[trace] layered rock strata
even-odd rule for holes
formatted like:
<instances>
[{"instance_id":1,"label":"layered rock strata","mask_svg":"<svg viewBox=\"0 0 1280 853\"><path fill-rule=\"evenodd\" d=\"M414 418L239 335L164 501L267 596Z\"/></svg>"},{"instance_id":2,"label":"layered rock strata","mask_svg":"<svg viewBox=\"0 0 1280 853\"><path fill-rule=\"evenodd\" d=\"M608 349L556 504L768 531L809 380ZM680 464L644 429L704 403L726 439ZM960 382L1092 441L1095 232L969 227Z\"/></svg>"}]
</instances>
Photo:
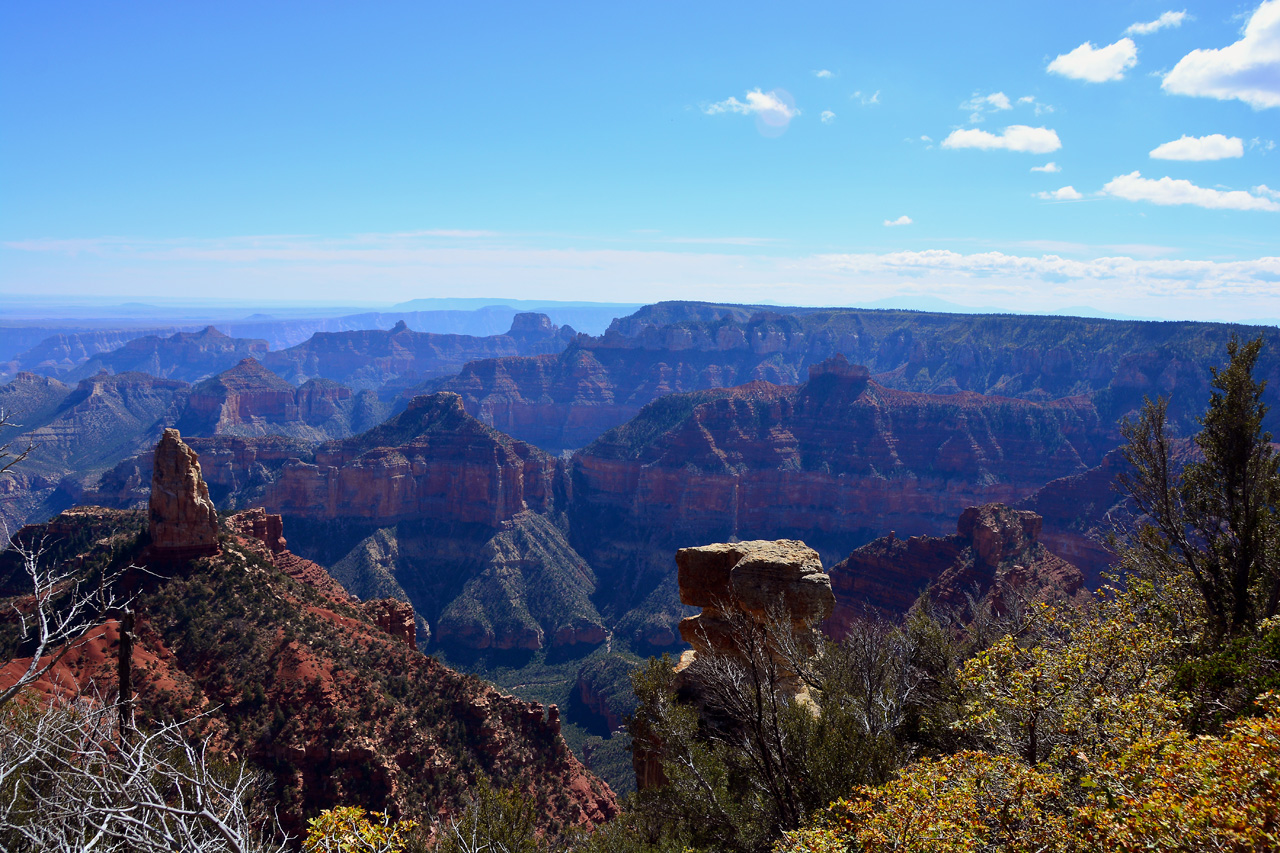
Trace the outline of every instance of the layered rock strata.
<instances>
[{"instance_id":1,"label":"layered rock strata","mask_svg":"<svg viewBox=\"0 0 1280 853\"><path fill-rule=\"evenodd\" d=\"M280 515L269 514L261 507L235 513L226 519L227 529L241 545L257 554L289 577L319 589L327 595L342 600L349 597L345 589L319 564L296 555L287 549L287 541L283 535L283 521ZM404 631L388 616L387 626L379 625L392 634L400 636ZM406 642L416 648L411 629ZM412 629L412 612L410 607L409 620Z\"/></svg>"},{"instance_id":2,"label":"layered rock strata","mask_svg":"<svg viewBox=\"0 0 1280 853\"><path fill-rule=\"evenodd\" d=\"M308 518L359 518L382 525L405 519L425 518L496 526L526 510L545 511L554 504L558 469L556 461L543 452L494 431L467 416L457 395L443 393L412 400L406 411L378 427L352 439L321 445L315 449L314 462L288 461L278 471L265 492L264 503L275 512Z\"/></svg>"},{"instance_id":3,"label":"layered rock strata","mask_svg":"<svg viewBox=\"0 0 1280 853\"><path fill-rule=\"evenodd\" d=\"M354 802L427 822L461 816L477 781L526 791L536 802L538 831L552 834L574 824L590 830L618 813L615 794L576 760L563 739L558 708L516 699L413 650L404 635L403 609L358 604L315 585L294 583L270 564L253 559L264 551L283 554L282 538L272 519L253 512L238 521L223 550L201 562L198 578L182 572L158 576L134 597L133 689L140 718L199 720L198 736L216 758L242 762L267 780L259 795L293 837L305 832L305 818L329 807ZM20 532L21 540L54 542L49 557L64 565L126 566L138 559L139 538L148 521L141 512L83 508ZM115 689L120 634L114 620L86 625L87 635L33 687L40 693L73 698L91 688L110 695ZM0 553L0 597L23 594L21 562L13 552ZM0 638L7 646L16 641L13 599L0 599ZM17 659L0 668L0 688L27 670L28 660Z\"/></svg>"},{"instance_id":4,"label":"layered rock strata","mask_svg":"<svg viewBox=\"0 0 1280 853\"><path fill-rule=\"evenodd\" d=\"M947 537L915 536L902 539L891 533L853 551L845 560L832 567L829 574L836 604L823 629L832 636L841 638L856 619L875 614L898 616L907 612L923 592L928 594L933 606L965 615L968 599L991 595L998 609L1009 594L1032 600L1045 600L1071 596L1081 589L1084 579L1079 569L1051 552L1040 541L1042 518L1035 513L992 504L966 509L959 517L956 534Z\"/></svg>"},{"instance_id":5,"label":"layered rock strata","mask_svg":"<svg viewBox=\"0 0 1280 853\"><path fill-rule=\"evenodd\" d=\"M779 385L802 382L807 368L839 352L868 367L876 382L899 390L945 394L967 391L1042 402L1090 394L1103 416L1101 427L1114 446L1119 441L1116 420L1141 406L1144 395L1163 395L1171 400L1170 420L1190 433L1210 391L1210 366L1224 362L1226 340L1237 327L1208 323L1160 324L1063 317L932 314L926 312L779 308L660 302L617 320L602 337L577 337L561 355L488 359L472 363L442 387L462 394L468 411L495 427L553 452L582 447L662 395L738 385L762 379ZM1258 367L1259 376L1271 379L1267 397L1272 401L1280 376L1280 354L1271 354ZM1257 326L1242 333L1251 336L1267 332Z\"/></svg>"},{"instance_id":6,"label":"layered rock strata","mask_svg":"<svg viewBox=\"0 0 1280 853\"><path fill-rule=\"evenodd\" d=\"M908 535L946 536L966 507L1022 499L1056 478L1083 472L1100 459L1105 448L1097 445L1098 414L1086 397L1040 403L971 394L931 395L897 391L880 386L857 366L837 358L815 366L807 383L797 387L764 383L666 397L573 457L569 512L574 546L591 565L611 567L601 586L616 597L609 603L624 612L640 606L656 612L665 606L653 596L675 598L674 585L666 586L670 555L689 541L719 541L780 536L802 539L832 563L889 529ZM637 624L626 636L659 638L658 626Z\"/></svg>"},{"instance_id":7,"label":"layered rock strata","mask_svg":"<svg viewBox=\"0 0 1280 853\"><path fill-rule=\"evenodd\" d=\"M178 427L184 434L256 436L281 435L305 441L322 441L345 437L374 426L386 416L386 408L370 390L354 394L351 389L326 379L312 379L297 388L267 369L255 359L249 357L230 369L192 387Z\"/></svg>"}]
</instances>

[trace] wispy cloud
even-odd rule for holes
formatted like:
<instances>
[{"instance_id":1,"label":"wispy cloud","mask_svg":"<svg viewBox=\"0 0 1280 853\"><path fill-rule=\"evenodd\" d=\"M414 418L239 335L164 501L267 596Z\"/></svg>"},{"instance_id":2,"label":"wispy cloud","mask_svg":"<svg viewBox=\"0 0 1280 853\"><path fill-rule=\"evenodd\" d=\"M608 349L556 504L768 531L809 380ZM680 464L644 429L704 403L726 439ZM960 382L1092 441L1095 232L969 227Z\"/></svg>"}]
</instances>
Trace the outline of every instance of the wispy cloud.
<instances>
[{"instance_id":1,"label":"wispy cloud","mask_svg":"<svg viewBox=\"0 0 1280 853\"><path fill-rule=\"evenodd\" d=\"M1115 177L1102 188L1104 194L1131 201L1144 201L1164 206L1181 205L1192 205L1210 209L1280 211L1280 203L1264 195L1255 195L1243 190L1230 191L1197 186L1190 181L1165 177L1158 179L1143 178L1137 170L1129 174Z\"/></svg>"},{"instance_id":2,"label":"wispy cloud","mask_svg":"<svg viewBox=\"0 0 1280 853\"><path fill-rule=\"evenodd\" d=\"M1142 23L1134 23L1124 30L1126 35L1149 35L1162 29L1179 27L1189 17L1186 11L1166 11L1153 21Z\"/></svg>"},{"instance_id":3,"label":"wispy cloud","mask_svg":"<svg viewBox=\"0 0 1280 853\"><path fill-rule=\"evenodd\" d=\"M1033 194L1033 197L1044 200L1059 201L1073 201L1083 198L1082 194L1077 191L1072 186L1068 185L1052 191L1043 191Z\"/></svg>"},{"instance_id":4,"label":"wispy cloud","mask_svg":"<svg viewBox=\"0 0 1280 853\"><path fill-rule=\"evenodd\" d=\"M850 96L864 106L879 105L880 90L876 90L873 94L868 95L861 91L856 91Z\"/></svg>"},{"instance_id":5,"label":"wispy cloud","mask_svg":"<svg viewBox=\"0 0 1280 853\"><path fill-rule=\"evenodd\" d=\"M822 79L829 79L835 76L832 71L826 69L822 69L814 72L815 76Z\"/></svg>"},{"instance_id":6,"label":"wispy cloud","mask_svg":"<svg viewBox=\"0 0 1280 853\"><path fill-rule=\"evenodd\" d=\"M745 101L739 101L735 96L713 103L704 108L704 112L709 115L728 113L775 117L784 124L801 113L794 105L787 102L777 89L765 92L758 88L745 93Z\"/></svg>"},{"instance_id":7,"label":"wispy cloud","mask_svg":"<svg viewBox=\"0 0 1280 853\"><path fill-rule=\"evenodd\" d=\"M1227 261L1129 256L1169 254L1168 248L1114 246L1119 257L1094 257L1090 254L1106 247L1053 245L1061 250L1036 256L995 251L966 254L944 249L904 252L799 255L752 243L700 249L548 247L540 237L505 235L482 242L470 237L417 236L367 234L355 236L263 235L200 240L153 240L121 237L71 240L26 240L0 244L0 254L10 288L43 287L46 293L76 293L86 280L119 293L154 295L170 292L175 275L195 286L217 288L228 298L253 299L268 291L282 299L353 300L353 293L384 301L467 290L495 297L520 297L534 288L551 298L599 300L603 289L633 302L672 299L754 302L775 298L782 287L793 304L839 305L896 294L928 294L968 304L1015 305L1025 310L1051 310L1081 303L1124 313L1152 313L1154 303L1163 316L1188 318L1280 316L1280 256ZM1252 194L1269 201L1275 191L1258 187ZM652 235L639 235L637 245L653 246ZM730 237L709 240L761 240Z\"/></svg>"},{"instance_id":8,"label":"wispy cloud","mask_svg":"<svg viewBox=\"0 0 1280 853\"><path fill-rule=\"evenodd\" d=\"M1123 79L1125 72L1137 64L1137 47L1130 38L1124 38L1114 43L1100 48L1087 41L1070 52L1056 57L1046 69L1050 72L1070 78L1094 83Z\"/></svg>"},{"instance_id":9,"label":"wispy cloud","mask_svg":"<svg viewBox=\"0 0 1280 853\"><path fill-rule=\"evenodd\" d=\"M969 99L960 104L960 109L970 112L970 123L976 123L983 121L986 114L1013 109L1013 104L1003 92L994 92L986 95L975 94Z\"/></svg>"},{"instance_id":10,"label":"wispy cloud","mask_svg":"<svg viewBox=\"0 0 1280 853\"><path fill-rule=\"evenodd\" d=\"M680 244L725 245L742 246L762 246L781 242L774 238L739 236L730 236L726 237L668 237L665 242Z\"/></svg>"},{"instance_id":11,"label":"wispy cloud","mask_svg":"<svg viewBox=\"0 0 1280 853\"><path fill-rule=\"evenodd\" d=\"M889 227L903 226L913 224L913 220L905 214L895 219L891 220L888 219L884 220L884 226Z\"/></svg>"},{"instance_id":12,"label":"wispy cloud","mask_svg":"<svg viewBox=\"0 0 1280 853\"><path fill-rule=\"evenodd\" d=\"M1035 115L1039 116L1046 113L1050 113L1054 112L1054 106L1040 102L1033 96L1029 95L1020 97L1016 103L1020 106L1029 106L1033 107Z\"/></svg>"},{"instance_id":13,"label":"wispy cloud","mask_svg":"<svg viewBox=\"0 0 1280 853\"><path fill-rule=\"evenodd\" d=\"M1242 139L1237 137L1227 137L1222 134L1212 134L1201 137L1193 137L1184 135L1177 140L1164 143L1149 152L1150 158L1183 161L1203 161L1243 157L1244 147Z\"/></svg>"},{"instance_id":14,"label":"wispy cloud","mask_svg":"<svg viewBox=\"0 0 1280 853\"><path fill-rule=\"evenodd\" d=\"M970 148L985 150L1004 150L1031 153L1048 153L1062 148L1060 139L1054 130L1042 127L1031 127L1024 125L1013 125L1004 129L999 135L977 129L959 129L952 132L941 143L942 147L955 149Z\"/></svg>"},{"instance_id":15,"label":"wispy cloud","mask_svg":"<svg viewBox=\"0 0 1280 853\"><path fill-rule=\"evenodd\" d=\"M1238 99L1257 109L1280 106L1280 0L1265 0L1251 15L1241 39L1224 48L1195 50L1183 57L1162 80L1162 88L1168 93L1215 98L1221 100Z\"/></svg>"},{"instance_id":16,"label":"wispy cloud","mask_svg":"<svg viewBox=\"0 0 1280 853\"><path fill-rule=\"evenodd\" d=\"M498 232L483 230L444 229L421 230L372 235L378 238L391 237L429 237L452 238L481 238L498 236Z\"/></svg>"},{"instance_id":17,"label":"wispy cloud","mask_svg":"<svg viewBox=\"0 0 1280 853\"><path fill-rule=\"evenodd\" d=\"M1061 169L1055 162L1051 161L1041 166L1034 166L1029 170L1033 172L1052 173L1057 173L1061 171Z\"/></svg>"},{"instance_id":18,"label":"wispy cloud","mask_svg":"<svg viewBox=\"0 0 1280 853\"><path fill-rule=\"evenodd\" d=\"M834 121L837 115L832 111L828 110L824 110L820 115L821 123L828 124Z\"/></svg>"}]
</instances>

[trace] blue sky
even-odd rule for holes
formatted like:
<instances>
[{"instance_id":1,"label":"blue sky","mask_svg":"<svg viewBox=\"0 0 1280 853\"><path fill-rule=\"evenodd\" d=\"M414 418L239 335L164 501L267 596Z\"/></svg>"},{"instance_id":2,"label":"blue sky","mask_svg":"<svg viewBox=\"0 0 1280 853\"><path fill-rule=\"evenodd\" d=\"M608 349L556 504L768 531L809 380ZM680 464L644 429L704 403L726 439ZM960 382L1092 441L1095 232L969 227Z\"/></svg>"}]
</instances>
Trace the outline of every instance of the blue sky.
<instances>
[{"instance_id":1,"label":"blue sky","mask_svg":"<svg viewBox=\"0 0 1280 853\"><path fill-rule=\"evenodd\" d=\"M1280 3L1139 3L666 4L322 3L7 3L0 7L0 294L170 295L389 303L429 295L637 301L678 298L840 305L908 295L1037 312L1081 305L1142 316L1241 319L1280 314Z\"/></svg>"}]
</instances>

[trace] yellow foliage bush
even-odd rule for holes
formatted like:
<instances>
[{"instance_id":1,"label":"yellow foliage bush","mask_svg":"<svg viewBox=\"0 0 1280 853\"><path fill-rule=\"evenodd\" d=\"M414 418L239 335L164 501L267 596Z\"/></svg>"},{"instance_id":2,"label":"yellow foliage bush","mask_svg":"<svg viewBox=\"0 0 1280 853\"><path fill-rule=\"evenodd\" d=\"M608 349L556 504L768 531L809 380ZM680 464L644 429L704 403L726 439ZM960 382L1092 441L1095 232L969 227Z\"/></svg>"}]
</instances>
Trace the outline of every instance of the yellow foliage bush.
<instances>
[{"instance_id":1,"label":"yellow foliage bush","mask_svg":"<svg viewBox=\"0 0 1280 853\"><path fill-rule=\"evenodd\" d=\"M393 822L388 814L375 812L369 813L359 806L343 806L329 809L308 821L308 833L303 845L304 853L402 853L407 842L407 836L417 825L417 821L405 820Z\"/></svg>"}]
</instances>

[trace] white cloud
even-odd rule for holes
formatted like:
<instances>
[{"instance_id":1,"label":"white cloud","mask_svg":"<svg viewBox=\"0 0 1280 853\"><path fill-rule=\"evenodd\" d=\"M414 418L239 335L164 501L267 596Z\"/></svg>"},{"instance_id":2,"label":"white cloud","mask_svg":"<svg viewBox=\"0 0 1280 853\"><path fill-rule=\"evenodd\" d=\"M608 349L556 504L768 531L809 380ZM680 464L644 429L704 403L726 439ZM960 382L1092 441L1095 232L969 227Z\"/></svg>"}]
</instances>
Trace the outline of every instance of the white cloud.
<instances>
[{"instance_id":1,"label":"white cloud","mask_svg":"<svg viewBox=\"0 0 1280 853\"><path fill-rule=\"evenodd\" d=\"M920 140L924 142L930 143L933 141L931 137L927 135L921 135Z\"/></svg>"},{"instance_id":2,"label":"white cloud","mask_svg":"<svg viewBox=\"0 0 1280 853\"><path fill-rule=\"evenodd\" d=\"M830 123L834 121L837 115L832 111L828 110L825 110L821 113L820 118L822 123Z\"/></svg>"},{"instance_id":3,"label":"white cloud","mask_svg":"<svg viewBox=\"0 0 1280 853\"><path fill-rule=\"evenodd\" d=\"M1187 161L1203 161L1242 157L1244 152L1243 141L1237 137L1227 137L1222 134L1213 134L1201 137L1193 137L1184 135L1177 140L1164 143L1149 152L1149 156L1156 159Z\"/></svg>"},{"instance_id":4,"label":"white cloud","mask_svg":"<svg viewBox=\"0 0 1280 853\"><path fill-rule=\"evenodd\" d=\"M1125 30L1125 35L1148 35L1165 28L1178 28L1188 16L1185 11L1174 12L1166 11L1153 21L1142 23L1134 23Z\"/></svg>"},{"instance_id":5,"label":"white cloud","mask_svg":"<svg viewBox=\"0 0 1280 853\"><path fill-rule=\"evenodd\" d=\"M1280 190L1275 190L1271 189L1264 184L1253 187L1252 191L1256 194L1280 201Z\"/></svg>"},{"instance_id":6,"label":"white cloud","mask_svg":"<svg viewBox=\"0 0 1280 853\"><path fill-rule=\"evenodd\" d=\"M1048 153L1061 148L1061 143L1055 131L1042 127L1036 128L1023 125L1013 125L1008 127L999 135L976 129L957 129L946 137L941 144L945 148L976 148L984 150L1005 150L1032 153Z\"/></svg>"},{"instance_id":7,"label":"white cloud","mask_svg":"<svg viewBox=\"0 0 1280 853\"><path fill-rule=\"evenodd\" d=\"M912 224L913 220L907 215L903 215L893 220L885 219L883 224L887 227L903 226Z\"/></svg>"},{"instance_id":8,"label":"white cloud","mask_svg":"<svg viewBox=\"0 0 1280 853\"><path fill-rule=\"evenodd\" d=\"M855 91L851 97L858 100L863 106L878 105L879 103L880 90L876 90L873 94L867 95L860 91Z\"/></svg>"},{"instance_id":9,"label":"white cloud","mask_svg":"<svg viewBox=\"0 0 1280 853\"><path fill-rule=\"evenodd\" d=\"M765 92L758 88L747 92L745 103L733 97L712 104L703 109L709 115L728 113L758 116L772 124L785 124L801 113L798 109L786 101L777 90Z\"/></svg>"},{"instance_id":10,"label":"white cloud","mask_svg":"<svg viewBox=\"0 0 1280 853\"><path fill-rule=\"evenodd\" d=\"M976 94L960 105L961 109L972 111L998 111L1012 109L1012 101L1002 92L995 92L984 96Z\"/></svg>"},{"instance_id":11,"label":"white cloud","mask_svg":"<svg viewBox=\"0 0 1280 853\"><path fill-rule=\"evenodd\" d=\"M1047 68L1049 72L1088 82L1100 82L1123 79L1124 72L1137 64L1137 47L1130 38L1124 38L1100 49L1087 42L1068 53L1056 57Z\"/></svg>"},{"instance_id":12,"label":"white cloud","mask_svg":"<svg viewBox=\"0 0 1280 853\"><path fill-rule=\"evenodd\" d=\"M1243 190L1228 191L1197 186L1190 181L1165 177L1158 180L1143 178L1137 170L1129 174L1116 177L1104 186L1102 193L1131 201L1146 201L1163 206L1189 204L1210 209L1280 211L1280 203L1263 195L1255 195Z\"/></svg>"},{"instance_id":13,"label":"white cloud","mask_svg":"<svg viewBox=\"0 0 1280 853\"><path fill-rule=\"evenodd\" d=\"M815 76L819 78L826 79L830 79L835 75L831 71L826 69L822 69L814 72Z\"/></svg>"},{"instance_id":14,"label":"white cloud","mask_svg":"<svg viewBox=\"0 0 1280 853\"><path fill-rule=\"evenodd\" d=\"M1033 172L1054 173L1058 173L1062 170L1055 162L1051 161L1041 166L1034 166L1029 170Z\"/></svg>"},{"instance_id":15,"label":"white cloud","mask_svg":"<svg viewBox=\"0 0 1280 853\"><path fill-rule=\"evenodd\" d=\"M1265 152L1269 152L1275 149L1276 143L1272 140L1264 140L1258 137L1254 137L1249 142L1249 149L1252 150L1258 148Z\"/></svg>"},{"instance_id":16,"label":"white cloud","mask_svg":"<svg viewBox=\"0 0 1280 853\"><path fill-rule=\"evenodd\" d=\"M1069 185L1053 191L1044 191L1035 193L1034 197L1044 200L1063 201L1079 200L1084 197L1072 186Z\"/></svg>"},{"instance_id":17,"label":"white cloud","mask_svg":"<svg viewBox=\"0 0 1280 853\"><path fill-rule=\"evenodd\" d=\"M1163 79L1162 88L1168 93L1217 98L1221 100L1238 99L1257 109L1280 106L1280 0L1265 0L1254 12L1246 25L1241 39L1224 48L1195 50L1183 57Z\"/></svg>"}]
</instances>

